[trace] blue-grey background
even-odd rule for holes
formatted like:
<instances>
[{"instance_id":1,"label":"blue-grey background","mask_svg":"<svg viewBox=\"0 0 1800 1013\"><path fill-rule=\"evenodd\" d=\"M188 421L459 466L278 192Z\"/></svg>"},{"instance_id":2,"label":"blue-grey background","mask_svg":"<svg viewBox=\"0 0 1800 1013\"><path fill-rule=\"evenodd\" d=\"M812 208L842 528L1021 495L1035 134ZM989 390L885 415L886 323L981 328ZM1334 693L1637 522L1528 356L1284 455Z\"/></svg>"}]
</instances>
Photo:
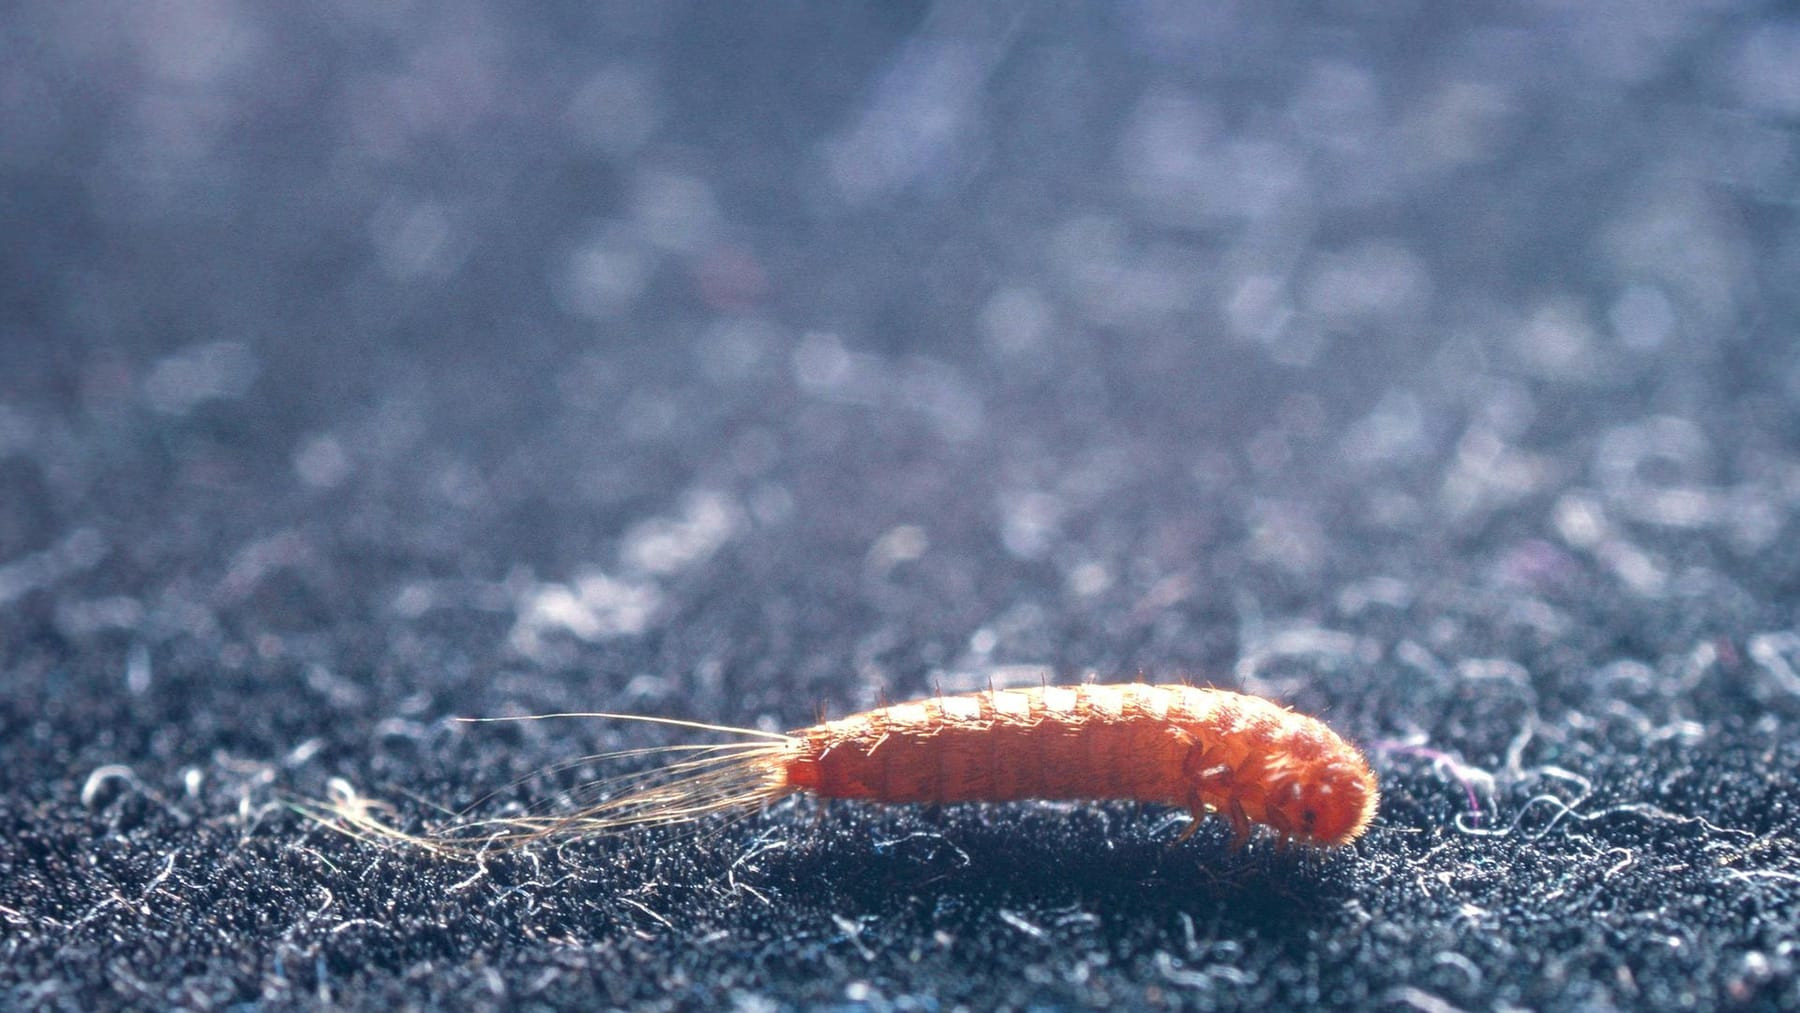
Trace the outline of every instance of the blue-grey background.
<instances>
[{"instance_id":1,"label":"blue-grey background","mask_svg":"<svg viewBox=\"0 0 1800 1013\"><path fill-rule=\"evenodd\" d=\"M0 41L0 1004L24 1007L814 1005L931 1009L1002 1004L1595 1008L1800 1004L1800 552L1800 17L1759 2L1289 3L433 3L66 0L13 6ZM692 839L633 836L463 865L351 843L283 807L343 779L413 824L502 788L499 812L616 765L507 790L509 780L582 753L670 740L644 728L572 722L467 727L448 717L605 708L781 729L940 689L1087 679L1196 680L1279 697L1366 745L1387 791L1380 821L1354 849L1322 858L1229 849L1219 827L1171 849L1179 820L1127 806L779 809Z\"/></svg>"}]
</instances>

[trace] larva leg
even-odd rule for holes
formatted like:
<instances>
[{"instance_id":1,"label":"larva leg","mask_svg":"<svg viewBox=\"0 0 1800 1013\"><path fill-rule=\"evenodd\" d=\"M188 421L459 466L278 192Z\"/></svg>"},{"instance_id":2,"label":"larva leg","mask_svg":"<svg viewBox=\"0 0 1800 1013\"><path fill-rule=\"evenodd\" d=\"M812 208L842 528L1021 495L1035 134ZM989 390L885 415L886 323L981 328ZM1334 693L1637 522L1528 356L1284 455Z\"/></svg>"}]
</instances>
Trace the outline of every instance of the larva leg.
<instances>
[{"instance_id":1,"label":"larva leg","mask_svg":"<svg viewBox=\"0 0 1800 1013\"><path fill-rule=\"evenodd\" d=\"M1225 814L1233 827L1233 839L1231 847L1233 851L1242 850L1247 844L1251 835L1252 824L1240 801L1234 797L1230 802Z\"/></svg>"},{"instance_id":2,"label":"larva leg","mask_svg":"<svg viewBox=\"0 0 1800 1013\"><path fill-rule=\"evenodd\" d=\"M1183 772L1193 788L1202 793L1217 793L1229 787L1233 776L1233 771L1230 765L1221 761L1218 750L1197 743L1189 752L1183 763Z\"/></svg>"},{"instance_id":3,"label":"larva leg","mask_svg":"<svg viewBox=\"0 0 1800 1013\"><path fill-rule=\"evenodd\" d=\"M1171 843L1171 847L1178 845L1192 838L1197 832L1208 814L1204 807L1196 803L1190 807L1190 822L1177 838Z\"/></svg>"}]
</instances>

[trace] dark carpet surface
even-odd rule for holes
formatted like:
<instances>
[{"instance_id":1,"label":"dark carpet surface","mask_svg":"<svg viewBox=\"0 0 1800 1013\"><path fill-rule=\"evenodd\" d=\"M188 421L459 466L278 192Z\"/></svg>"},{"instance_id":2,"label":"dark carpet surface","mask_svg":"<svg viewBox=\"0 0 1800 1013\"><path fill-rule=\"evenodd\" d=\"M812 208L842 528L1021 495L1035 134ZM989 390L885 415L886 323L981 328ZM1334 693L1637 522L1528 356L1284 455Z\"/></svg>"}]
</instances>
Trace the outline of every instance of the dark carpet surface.
<instances>
[{"instance_id":1,"label":"dark carpet surface","mask_svg":"<svg viewBox=\"0 0 1800 1013\"><path fill-rule=\"evenodd\" d=\"M1008 1007L1796 1008L1800 995L1800 18L1750 2L1336 3L551 3L70 2L17 4L0 35L0 1002L15 1008L977 1008ZM575 756L686 739L615 721L461 724L451 718L604 709L780 730L942 690L1140 678L1243 688L1318 715L1366 749L1385 791L1378 822L1355 846L1318 856L1231 842L1221 824L1175 846L1180 814L1126 804L889 807L784 803L738 822L528 848L471 865L345 839L286 804L353 789L415 829L497 791L481 812L508 813L637 764L612 760L514 784Z\"/></svg>"}]
</instances>

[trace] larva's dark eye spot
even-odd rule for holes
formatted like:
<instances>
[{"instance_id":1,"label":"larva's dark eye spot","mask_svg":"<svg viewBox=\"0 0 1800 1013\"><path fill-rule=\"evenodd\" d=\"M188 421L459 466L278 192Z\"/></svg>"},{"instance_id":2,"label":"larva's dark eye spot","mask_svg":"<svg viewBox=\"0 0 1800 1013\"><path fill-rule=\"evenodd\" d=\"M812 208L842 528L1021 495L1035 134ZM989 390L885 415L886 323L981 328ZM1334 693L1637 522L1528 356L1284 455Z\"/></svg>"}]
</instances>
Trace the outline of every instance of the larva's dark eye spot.
<instances>
[{"instance_id":1,"label":"larva's dark eye spot","mask_svg":"<svg viewBox=\"0 0 1800 1013\"><path fill-rule=\"evenodd\" d=\"M1302 823L1306 830L1310 833L1314 826L1317 818L1314 810L1310 809L1305 809L1302 814Z\"/></svg>"}]
</instances>

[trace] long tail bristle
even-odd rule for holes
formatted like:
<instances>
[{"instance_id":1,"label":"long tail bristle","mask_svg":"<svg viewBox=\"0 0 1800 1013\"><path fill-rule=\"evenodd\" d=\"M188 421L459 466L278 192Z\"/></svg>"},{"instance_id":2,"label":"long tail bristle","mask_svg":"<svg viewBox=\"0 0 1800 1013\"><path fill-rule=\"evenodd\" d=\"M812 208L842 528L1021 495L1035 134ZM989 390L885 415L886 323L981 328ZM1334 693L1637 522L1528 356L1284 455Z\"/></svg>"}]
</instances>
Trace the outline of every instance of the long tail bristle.
<instances>
[{"instance_id":1,"label":"long tail bristle","mask_svg":"<svg viewBox=\"0 0 1800 1013\"><path fill-rule=\"evenodd\" d=\"M347 780L332 779L325 799L290 802L292 809L332 830L371 843L412 847L446 857L472 860L487 852L519 848L539 841L609 835L634 829L690 824L719 814L745 814L789 793L781 759L792 739L756 730L623 715L565 715L625 718L694 729L752 735L757 741L711 744L682 744L630 749L579 757L535 773L533 778L592 763L685 754L690 757L647 770L592 782L578 789L581 798L566 813L474 818L467 811L417 833L402 828L394 805L360 794ZM508 720L536 720L544 716Z\"/></svg>"}]
</instances>

